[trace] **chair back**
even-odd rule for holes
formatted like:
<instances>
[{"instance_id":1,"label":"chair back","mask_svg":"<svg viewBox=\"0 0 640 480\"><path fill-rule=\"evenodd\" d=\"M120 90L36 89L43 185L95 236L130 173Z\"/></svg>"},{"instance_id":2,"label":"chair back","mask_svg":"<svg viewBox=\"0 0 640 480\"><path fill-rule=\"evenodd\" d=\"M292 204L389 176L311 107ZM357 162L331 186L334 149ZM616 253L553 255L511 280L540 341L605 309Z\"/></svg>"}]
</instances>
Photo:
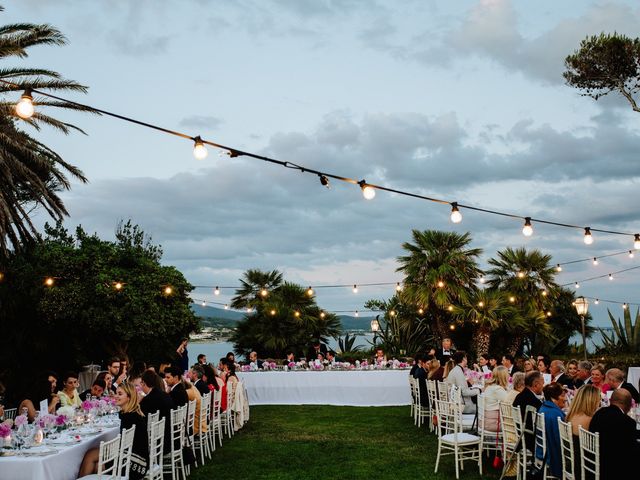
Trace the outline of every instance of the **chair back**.
<instances>
[{"instance_id":1,"label":"chair back","mask_svg":"<svg viewBox=\"0 0 640 480\"><path fill-rule=\"evenodd\" d=\"M437 406L439 414L439 419L437 433L439 437L450 434L457 434L462 433L462 409L458 403L439 400L437 400Z\"/></svg>"},{"instance_id":2,"label":"chair back","mask_svg":"<svg viewBox=\"0 0 640 480\"><path fill-rule=\"evenodd\" d=\"M17 408L13 408L9 409L5 409L4 412L4 417L6 421L8 419L15 420L17 413Z\"/></svg>"},{"instance_id":3,"label":"chair back","mask_svg":"<svg viewBox=\"0 0 640 480\"><path fill-rule=\"evenodd\" d=\"M516 432L517 436L519 437L523 435L524 429L524 425L521 413L520 406L516 407L512 405L511 408L511 412Z\"/></svg>"},{"instance_id":4,"label":"chair back","mask_svg":"<svg viewBox=\"0 0 640 480\"><path fill-rule=\"evenodd\" d=\"M118 476L118 470L119 463L118 459L120 451L120 433L115 438L109 441L100 441L99 456L97 473L99 477L102 475L108 475L112 477Z\"/></svg>"},{"instance_id":5,"label":"chair back","mask_svg":"<svg viewBox=\"0 0 640 480\"><path fill-rule=\"evenodd\" d=\"M589 477L595 480L600 480L600 460L599 437L599 433L592 433L580 426L579 429L579 435L581 471L581 478L585 479Z\"/></svg>"},{"instance_id":6,"label":"chair back","mask_svg":"<svg viewBox=\"0 0 640 480\"><path fill-rule=\"evenodd\" d=\"M186 405L182 407L171 409L170 420L171 444L171 451L175 452L180 450L184 442L184 425L186 413Z\"/></svg>"},{"instance_id":7,"label":"chair back","mask_svg":"<svg viewBox=\"0 0 640 480\"><path fill-rule=\"evenodd\" d=\"M222 388L213 391L213 398L212 407L211 418L217 421L220 418L221 410Z\"/></svg>"},{"instance_id":8,"label":"chair back","mask_svg":"<svg viewBox=\"0 0 640 480\"><path fill-rule=\"evenodd\" d=\"M561 452L563 480L575 480L575 460L573 440L572 429L572 424L569 422L565 422L558 418L559 432Z\"/></svg>"},{"instance_id":9,"label":"chair back","mask_svg":"<svg viewBox=\"0 0 640 480\"><path fill-rule=\"evenodd\" d=\"M150 438L151 434L151 428L152 424L158 421L160 412L156 410L156 412L148 414L147 417L147 423L148 435Z\"/></svg>"},{"instance_id":10,"label":"chair back","mask_svg":"<svg viewBox=\"0 0 640 480\"><path fill-rule=\"evenodd\" d=\"M456 385L452 385L450 386L449 395L449 400L452 402L462 404L463 402L461 389Z\"/></svg>"},{"instance_id":11,"label":"chair back","mask_svg":"<svg viewBox=\"0 0 640 480\"><path fill-rule=\"evenodd\" d=\"M125 478L129 478L130 467L133 444L136 427L134 424L131 428L122 430L121 437L117 474L122 476Z\"/></svg>"},{"instance_id":12,"label":"chair back","mask_svg":"<svg viewBox=\"0 0 640 480\"><path fill-rule=\"evenodd\" d=\"M164 436L166 418L161 419L156 421L151 424L149 439L149 458L150 462L148 470L148 480L162 480L163 458Z\"/></svg>"},{"instance_id":13,"label":"chair back","mask_svg":"<svg viewBox=\"0 0 640 480\"><path fill-rule=\"evenodd\" d=\"M534 451L535 465L538 466L542 465L546 452L546 435L545 418L544 413L536 413L535 432L535 449ZM538 452L540 452L541 457L538 457Z\"/></svg>"},{"instance_id":14,"label":"chair back","mask_svg":"<svg viewBox=\"0 0 640 480\"><path fill-rule=\"evenodd\" d=\"M210 423L211 407L211 392L210 392L202 396L201 407L199 412L199 417L200 433L208 431Z\"/></svg>"},{"instance_id":15,"label":"chair back","mask_svg":"<svg viewBox=\"0 0 640 480\"><path fill-rule=\"evenodd\" d=\"M449 393L449 387L446 383L441 381L437 381L436 386L437 384L438 399L442 401L448 401L450 400Z\"/></svg>"},{"instance_id":16,"label":"chair back","mask_svg":"<svg viewBox=\"0 0 640 480\"><path fill-rule=\"evenodd\" d=\"M516 423L514 419L514 407L508 403L500 402L499 406L500 414L500 425L503 439L504 451L510 453L515 451L517 441L519 437Z\"/></svg>"},{"instance_id":17,"label":"chair back","mask_svg":"<svg viewBox=\"0 0 640 480\"><path fill-rule=\"evenodd\" d=\"M193 444L193 440L195 433L195 424L196 406L197 402L195 399L188 402L186 412L186 422L185 426L186 430L185 435L189 438L191 446Z\"/></svg>"}]
</instances>

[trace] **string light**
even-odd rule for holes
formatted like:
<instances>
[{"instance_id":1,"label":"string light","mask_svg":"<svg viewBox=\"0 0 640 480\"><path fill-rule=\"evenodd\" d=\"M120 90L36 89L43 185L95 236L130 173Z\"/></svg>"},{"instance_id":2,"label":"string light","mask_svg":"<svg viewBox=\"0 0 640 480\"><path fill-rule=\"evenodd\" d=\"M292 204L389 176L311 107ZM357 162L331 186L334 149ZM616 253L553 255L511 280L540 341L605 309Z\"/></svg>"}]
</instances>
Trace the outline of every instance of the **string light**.
<instances>
[{"instance_id":1,"label":"string light","mask_svg":"<svg viewBox=\"0 0 640 480\"><path fill-rule=\"evenodd\" d=\"M425 312L424 311L423 308L419 308L418 310L418 314L421 315Z\"/></svg>"},{"instance_id":2,"label":"string light","mask_svg":"<svg viewBox=\"0 0 640 480\"><path fill-rule=\"evenodd\" d=\"M445 284L444 283L442 280L439 280L437 283L437 287L439 288L443 288Z\"/></svg>"},{"instance_id":3,"label":"string light","mask_svg":"<svg viewBox=\"0 0 640 480\"><path fill-rule=\"evenodd\" d=\"M198 160L204 160L208 156L208 152L200 136L194 137L194 147L193 151L194 157Z\"/></svg>"},{"instance_id":4,"label":"string light","mask_svg":"<svg viewBox=\"0 0 640 480\"><path fill-rule=\"evenodd\" d=\"M614 278L612 274L610 273L608 276L608 277L611 282Z\"/></svg>"},{"instance_id":5,"label":"string light","mask_svg":"<svg viewBox=\"0 0 640 480\"><path fill-rule=\"evenodd\" d=\"M586 245L590 245L594 242L590 227L585 227L584 230L584 236L583 240Z\"/></svg>"},{"instance_id":6,"label":"string light","mask_svg":"<svg viewBox=\"0 0 640 480\"><path fill-rule=\"evenodd\" d=\"M247 313L252 313L253 311L252 307L247 307L246 310Z\"/></svg>"},{"instance_id":7,"label":"string light","mask_svg":"<svg viewBox=\"0 0 640 480\"><path fill-rule=\"evenodd\" d=\"M478 307L482 308L484 307L484 303L485 302L481 301L479 302L478 303Z\"/></svg>"},{"instance_id":8,"label":"string light","mask_svg":"<svg viewBox=\"0 0 640 480\"><path fill-rule=\"evenodd\" d=\"M260 290L260 294L263 298L267 296L268 294L268 293L267 289L263 288Z\"/></svg>"},{"instance_id":9,"label":"string light","mask_svg":"<svg viewBox=\"0 0 640 480\"><path fill-rule=\"evenodd\" d=\"M371 200L375 197L376 193L375 188L367 184L366 184L365 180L361 180L363 181L358 182L361 188L364 199Z\"/></svg>"},{"instance_id":10,"label":"string light","mask_svg":"<svg viewBox=\"0 0 640 480\"><path fill-rule=\"evenodd\" d=\"M556 269L557 272L562 272L562 268L560 264L557 264Z\"/></svg>"},{"instance_id":11,"label":"string light","mask_svg":"<svg viewBox=\"0 0 640 480\"><path fill-rule=\"evenodd\" d=\"M596 266L598 265L598 261L596 257L594 257L593 260L593 265Z\"/></svg>"},{"instance_id":12,"label":"string light","mask_svg":"<svg viewBox=\"0 0 640 480\"><path fill-rule=\"evenodd\" d=\"M622 305L623 310L626 310L627 308L627 303L623 303L623 307Z\"/></svg>"},{"instance_id":13,"label":"string light","mask_svg":"<svg viewBox=\"0 0 640 480\"><path fill-rule=\"evenodd\" d=\"M449 329L452 331L454 331L456 328L455 324L450 324Z\"/></svg>"},{"instance_id":14,"label":"string light","mask_svg":"<svg viewBox=\"0 0 640 480\"><path fill-rule=\"evenodd\" d=\"M636 250L640 249L640 234L634 234L634 247Z\"/></svg>"},{"instance_id":15,"label":"string light","mask_svg":"<svg viewBox=\"0 0 640 480\"><path fill-rule=\"evenodd\" d=\"M319 174L319 179L321 184L329 189L330 189L330 186L328 178L324 175L323 174Z\"/></svg>"},{"instance_id":16,"label":"string light","mask_svg":"<svg viewBox=\"0 0 640 480\"><path fill-rule=\"evenodd\" d=\"M357 294L358 292L358 288L356 284L354 284L352 290L354 294Z\"/></svg>"},{"instance_id":17,"label":"string light","mask_svg":"<svg viewBox=\"0 0 640 480\"><path fill-rule=\"evenodd\" d=\"M123 284L121 282L117 282L114 284L114 288L117 290L121 290L123 288Z\"/></svg>"},{"instance_id":18,"label":"string light","mask_svg":"<svg viewBox=\"0 0 640 480\"><path fill-rule=\"evenodd\" d=\"M294 316L297 318L301 317L300 316L300 312L297 310L295 311L294 312Z\"/></svg>"},{"instance_id":19,"label":"string light","mask_svg":"<svg viewBox=\"0 0 640 480\"><path fill-rule=\"evenodd\" d=\"M214 293L216 296L220 295L220 290L218 286L216 286L214 292Z\"/></svg>"},{"instance_id":20,"label":"string light","mask_svg":"<svg viewBox=\"0 0 640 480\"><path fill-rule=\"evenodd\" d=\"M599 303L599 299L596 298L594 303L596 304L594 305L598 305Z\"/></svg>"},{"instance_id":21,"label":"string light","mask_svg":"<svg viewBox=\"0 0 640 480\"><path fill-rule=\"evenodd\" d=\"M164 294L167 295L171 295L173 292L173 290L171 286L166 286L164 289Z\"/></svg>"},{"instance_id":22,"label":"string light","mask_svg":"<svg viewBox=\"0 0 640 480\"><path fill-rule=\"evenodd\" d=\"M633 251L629 250L628 254L629 258L634 258L634 254Z\"/></svg>"},{"instance_id":23,"label":"string light","mask_svg":"<svg viewBox=\"0 0 640 480\"><path fill-rule=\"evenodd\" d=\"M47 277L44 282L47 287L49 287L53 286L55 282L53 277Z\"/></svg>"},{"instance_id":24,"label":"string light","mask_svg":"<svg viewBox=\"0 0 640 480\"><path fill-rule=\"evenodd\" d=\"M542 290L542 293L541 291L542 296L547 296L548 292L546 290Z\"/></svg>"},{"instance_id":25,"label":"string light","mask_svg":"<svg viewBox=\"0 0 640 480\"><path fill-rule=\"evenodd\" d=\"M395 310L391 310L389 313L391 317L394 317L396 314Z\"/></svg>"},{"instance_id":26,"label":"string light","mask_svg":"<svg viewBox=\"0 0 640 480\"><path fill-rule=\"evenodd\" d=\"M579 283L577 282L575 282L575 289L579 289L580 287Z\"/></svg>"},{"instance_id":27,"label":"string light","mask_svg":"<svg viewBox=\"0 0 640 480\"><path fill-rule=\"evenodd\" d=\"M325 313L326 312L322 311L320 313L320 318L324 319L325 317Z\"/></svg>"},{"instance_id":28,"label":"string light","mask_svg":"<svg viewBox=\"0 0 640 480\"><path fill-rule=\"evenodd\" d=\"M517 273L517 277L521 279L525 277L525 273L521 271L520 271L518 272Z\"/></svg>"},{"instance_id":29,"label":"string light","mask_svg":"<svg viewBox=\"0 0 640 480\"><path fill-rule=\"evenodd\" d=\"M549 311L547 311L547 317L551 317L552 315L553 314Z\"/></svg>"},{"instance_id":30,"label":"string light","mask_svg":"<svg viewBox=\"0 0 640 480\"><path fill-rule=\"evenodd\" d=\"M402 289L402 287L400 283L398 281L395 288L396 292L400 292Z\"/></svg>"},{"instance_id":31,"label":"string light","mask_svg":"<svg viewBox=\"0 0 640 480\"><path fill-rule=\"evenodd\" d=\"M482 284L484 284L486 280L484 276L482 276L479 278L479 282Z\"/></svg>"},{"instance_id":32,"label":"string light","mask_svg":"<svg viewBox=\"0 0 640 480\"><path fill-rule=\"evenodd\" d=\"M450 312L454 310L454 307L451 305L448 306L448 311L450 311Z\"/></svg>"},{"instance_id":33,"label":"string light","mask_svg":"<svg viewBox=\"0 0 640 480\"><path fill-rule=\"evenodd\" d=\"M20 99L15 108L16 113L20 118L24 119L28 119L32 117L35 112L35 109L33 103L33 99L30 89L26 89Z\"/></svg>"},{"instance_id":34,"label":"string light","mask_svg":"<svg viewBox=\"0 0 640 480\"><path fill-rule=\"evenodd\" d=\"M509 302L512 303L514 303L516 299L514 296L510 296L509 298Z\"/></svg>"},{"instance_id":35,"label":"string light","mask_svg":"<svg viewBox=\"0 0 640 480\"><path fill-rule=\"evenodd\" d=\"M452 207L450 216L451 222L456 223L456 224L461 222L462 220L462 215L460 211L459 210L457 202L452 202L451 205Z\"/></svg>"},{"instance_id":36,"label":"string light","mask_svg":"<svg viewBox=\"0 0 640 480\"><path fill-rule=\"evenodd\" d=\"M226 303L224 306L225 311L226 310L230 309L229 308L229 307Z\"/></svg>"},{"instance_id":37,"label":"string light","mask_svg":"<svg viewBox=\"0 0 640 480\"><path fill-rule=\"evenodd\" d=\"M307 291L307 295L310 297L312 297L314 295L314 291L311 286L309 286Z\"/></svg>"},{"instance_id":38,"label":"string light","mask_svg":"<svg viewBox=\"0 0 640 480\"><path fill-rule=\"evenodd\" d=\"M359 312L357 309L354 314L356 316L354 317L359 317Z\"/></svg>"},{"instance_id":39,"label":"string light","mask_svg":"<svg viewBox=\"0 0 640 480\"><path fill-rule=\"evenodd\" d=\"M274 316L276 315L276 311L275 309L271 309L270 312L271 315Z\"/></svg>"},{"instance_id":40,"label":"string light","mask_svg":"<svg viewBox=\"0 0 640 480\"><path fill-rule=\"evenodd\" d=\"M531 222L531 218L529 217L525 217L525 223L522 230L523 235L528 237L532 235L533 231L533 228Z\"/></svg>"}]
</instances>

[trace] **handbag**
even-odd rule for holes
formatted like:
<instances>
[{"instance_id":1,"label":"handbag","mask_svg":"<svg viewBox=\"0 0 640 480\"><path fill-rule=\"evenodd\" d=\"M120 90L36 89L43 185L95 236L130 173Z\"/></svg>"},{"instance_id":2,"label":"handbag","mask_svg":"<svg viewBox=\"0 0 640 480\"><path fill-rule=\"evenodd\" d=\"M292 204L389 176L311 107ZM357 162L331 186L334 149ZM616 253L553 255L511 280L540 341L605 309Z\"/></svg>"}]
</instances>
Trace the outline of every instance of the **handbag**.
<instances>
[{"instance_id":1,"label":"handbag","mask_svg":"<svg viewBox=\"0 0 640 480\"><path fill-rule=\"evenodd\" d=\"M182 447L182 454L184 465L187 466L195 465L196 461L196 460L195 456L190 445L186 445Z\"/></svg>"},{"instance_id":2,"label":"handbag","mask_svg":"<svg viewBox=\"0 0 640 480\"><path fill-rule=\"evenodd\" d=\"M547 460L548 450L544 456L540 465L536 466L534 461L529 467L527 473L527 478L531 480L544 480L544 473L547 465L546 460Z\"/></svg>"}]
</instances>

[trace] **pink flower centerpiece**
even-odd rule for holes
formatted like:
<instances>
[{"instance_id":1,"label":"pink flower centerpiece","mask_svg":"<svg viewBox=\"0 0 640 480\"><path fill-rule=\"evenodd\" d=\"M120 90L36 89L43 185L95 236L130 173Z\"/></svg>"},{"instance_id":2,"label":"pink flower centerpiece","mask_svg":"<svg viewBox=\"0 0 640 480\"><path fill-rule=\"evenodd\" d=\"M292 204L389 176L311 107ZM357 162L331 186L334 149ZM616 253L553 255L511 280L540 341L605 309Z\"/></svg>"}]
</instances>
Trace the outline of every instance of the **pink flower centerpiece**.
<instances>
[{"instance_id":1,"label":"pink flower centerpiece","mask_svg":"<svg viewBox=\"0 0 640 480\"><path fill-rule=\"evenodd\" d=\"M2 423L0 425L0 438L5 439L11 436L11 432L12 430L11 428L8 424Z\"/></svg>"},{"instance_id":2,"label":"pink flower centerpiece","mask_svg":"<svg viewBox=\"0 0 640 480\"><path fill-rule=\"evenodd\" d=\"M26 415L20 415L16 417L15 422L15 426L19 428L19 427L28 423L28 419Z\"/></svg>"}]
</instances>

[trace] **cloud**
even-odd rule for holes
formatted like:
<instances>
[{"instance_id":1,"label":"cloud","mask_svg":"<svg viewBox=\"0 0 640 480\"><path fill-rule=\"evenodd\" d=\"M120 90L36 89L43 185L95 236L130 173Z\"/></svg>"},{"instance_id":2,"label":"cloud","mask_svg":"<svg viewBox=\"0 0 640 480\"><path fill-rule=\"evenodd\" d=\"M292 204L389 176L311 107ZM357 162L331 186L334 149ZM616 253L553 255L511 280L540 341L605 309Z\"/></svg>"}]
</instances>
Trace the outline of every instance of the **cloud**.
<instances>
[{"instance_id":1,"label":"cloud","mask_svg":"<svg viewBox=\"0 0 640 480\"><path fill-rule=\"evenodd\" d=\"M191 115L193 116L186 117L180 120L179 126L183 127L204 129L211 130L216 130L224 123L223 119L212 116L198 115Z\"/></svg>"}]
</instances>

